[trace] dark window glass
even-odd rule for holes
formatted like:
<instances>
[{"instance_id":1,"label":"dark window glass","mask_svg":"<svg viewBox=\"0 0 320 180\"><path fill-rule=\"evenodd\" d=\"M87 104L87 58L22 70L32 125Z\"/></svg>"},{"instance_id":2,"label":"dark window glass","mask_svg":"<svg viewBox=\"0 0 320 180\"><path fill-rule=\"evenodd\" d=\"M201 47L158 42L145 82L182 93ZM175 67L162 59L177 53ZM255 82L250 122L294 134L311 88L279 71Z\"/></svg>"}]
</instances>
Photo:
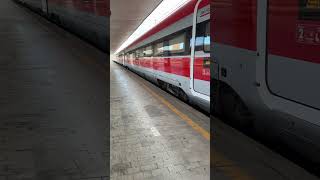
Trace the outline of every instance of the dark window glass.
<instances>
[{"instance_id":1,"label":"dark window glass","mask_svg":"<svg viewBox=\"0 0 320 180\"><path fill-rule=\"evenodd\" d=\"M170 56L171 55L175 54L179 54L184 53L186 48L185 44L186 34L184 33L179 35L178 35L173 38L170 41L169 39L169 43L168 46L165 46L164 50L167 51L165 50L169 51Z\"/></svg>"},{"instance_id":2,"label":"dark window glass","mask_svg":"<svg viewBox=\"0 0 320 180\"><path fill-rule=\"evenodd\" d=\"M299 9L300 19L305 20L320 20L320 0L299 0Z\"/></svg>"},{"instance_id":3,"label":"dark window glass","mask_svg":"<svg viewBox=\"0 0 320 180\"><path fill-rule=\"evenodd\" d=\"M143 57L143 49L140 49L136 50L136 58L140 58Z\"/></svg>"},{"instance_id":4,"label":"dark window glass","mask_svg":"<svg viewBox=\"0 0 320 180\"><path fill-rule=\"evenodd\" d=\"M144 57L144 53L142 52L144 52L144 48L140 48L139 51L139 57Z\"/></svg>"},{"instance_id":5,"label":"dark window glass","mask_svg":"<svg viewBox=\"0 0 320 180\"><path fill-rule=\"evenodd\" d=\"M149 57L153 56L153 50L152 46L147 46L149 47L144 48L144 52L143 53L145 57Z\"/></svg>"},{"instance_id":6,"label":"dark window glass","mask_svg":"<svg viewBox=\"0 0 320 180\"><path fill-rule=\"evenodd\" d=\"M198 24L197 23L196 34L195 47L195 51L203 51L204 41L204 35L205 33L204 24L202 23Z\"/></svg>"},{"instance_id":7,"label":"dark window glass","mask_svg":"<svg viewBox=\"0 0 320 180\"><path fill-rule=\"evenodd\" d=\"M210 50L210 23L208 22L204 22L197 24L196 34L195 47L195 51L202 51L209 52ZM190 41L190 48L191 46L192 38L191 36Z\"/></svg>"},{"instance_id":8,"label":"dark window glass","mask_svg":"<svg viewBox=\"0 0 320 180\"><path fill-rule=\"evenodd\" d=\"M205 29L204 44L204 51L206 52L210 52L210 22L207 22L205 25Z\"/></svg>"},{"instance_id":9,"label":"dark window glass","mask_svg":"<svg viewBox=\"0 0 320 180\"><path fill-rule=\"evenodd\" d=\"M162 56L164 53L164 44L162 41L161 43L157 43L155 46L154 51L154 56Z\"/></svg>"}]
</instances>

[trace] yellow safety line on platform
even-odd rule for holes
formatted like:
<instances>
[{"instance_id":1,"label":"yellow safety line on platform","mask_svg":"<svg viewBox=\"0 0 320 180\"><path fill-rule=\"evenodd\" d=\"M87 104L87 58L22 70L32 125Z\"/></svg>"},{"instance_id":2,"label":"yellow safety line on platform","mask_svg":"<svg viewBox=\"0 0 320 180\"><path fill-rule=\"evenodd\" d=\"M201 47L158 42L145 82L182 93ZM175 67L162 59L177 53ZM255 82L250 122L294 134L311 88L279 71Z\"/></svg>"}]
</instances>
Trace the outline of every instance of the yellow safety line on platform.
<instances>
[{"instance_id":1,"label":"yellow safety line on platform","mask_svg":"<svg viewBox=\"0 0 320 180\"><path fill-rule=\"evenodd\" d=\"M163 98L153 91L148 87L144 84L142 84L144 88L165 105L182 119L188 123L191 127L202 135L205 139L210 140L210 133L208 132L196 123L190 118L186 115L173 106L173 105Z\"/></svg>"},{"instance_id":2,"label":"yellow safety line on platform","mask_svg":"<svg viewBox=\"0 0 320 180\"><path fill-rule=\"evenodd\" d=\"M182 119L188 123L191 127L202 135L206 140L210 140L210 133L208 132L196 123L190 118L186 115L173 106L172 104L156 93L148 87L143 83L140 84L150 93L159 100ZM220 167L216 167L218 168L226 174L224 175L226 175L232 179L241 180L251 180L255 179L251 177L245 173L239 168L237 168L234 164L234 163L215 151L214 152L214 156L218 163L219 162L223 162L230 165L231 166Z\"/></svg>"}]
</instances>

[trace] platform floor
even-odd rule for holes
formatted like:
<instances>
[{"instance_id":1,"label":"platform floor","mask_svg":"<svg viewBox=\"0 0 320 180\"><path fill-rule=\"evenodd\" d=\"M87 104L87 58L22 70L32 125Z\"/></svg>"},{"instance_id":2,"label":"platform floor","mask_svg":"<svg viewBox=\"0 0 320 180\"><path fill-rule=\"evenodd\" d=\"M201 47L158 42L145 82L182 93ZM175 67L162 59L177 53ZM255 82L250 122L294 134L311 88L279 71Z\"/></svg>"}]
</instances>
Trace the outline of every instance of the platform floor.
<instances>
[{"instance_id":1,"label":"platform floor","mask_svg":"<svg viewBox=\"0 0 320 180\"><path fill-rule=\"evenodd\" d=\"M297 165L261 144L248 137L227 125L218 119L212 118L214 130L213 146L211 147L213 155L213 179L222 180L319 180L319 178L311 174L301 167Z\"/></svg>"},{"instance_id":2,"label":"platform floor","mask_svg":"<svg viewBox=\"0 0 320 180\"><path fill-rule=\"evenodd\" d=\"M203 179L210 179L210 141L201 136L198 132L193 130L187 122L189 119L182 119L181 116L186 115L195 119L202 124L206 131L210 130L209 118L165 92L131 72L112 62L111 71L111 165L111 179L116 180L120 179L137 180L147 179L168 180L182 179L186 180ZM179 111L183 108L183 112Z\"/></svg>"},{"instance_id":3,"label":"platform floor","mask_svg":"<svg viewBox=\"0 0 320 180\"><path fill-rule=\"evenodd\" d=\"M210 118L197 110L184 103L132 72L113 62L111 66L111 180L126 179L130 180L155 179L191 180L210 179L210 156L212 161L211 179L218 180L298 180L306 179L313 180L318 179L300 167L232 128L213 117L211 121L213 126L212 139L213 145L210 149L210 127Z\"/></svg>"},{"instance_id":4,"label":"platform floor","mask_svg":"<svg viewBox=\"0 0 320 180\"><path fill-rule=\"evenodd\" d=\"M77 180L81 179L96 180L108 179L108 168L107 164L109 157L106 137L108 128L107 99L109 95L107 85L107 72L100 62L107 60L107 55L103 53L32 12L15 4L12 0L0 0L0 7L0 147L0 180Z\"/></svg>"}]
</instances>

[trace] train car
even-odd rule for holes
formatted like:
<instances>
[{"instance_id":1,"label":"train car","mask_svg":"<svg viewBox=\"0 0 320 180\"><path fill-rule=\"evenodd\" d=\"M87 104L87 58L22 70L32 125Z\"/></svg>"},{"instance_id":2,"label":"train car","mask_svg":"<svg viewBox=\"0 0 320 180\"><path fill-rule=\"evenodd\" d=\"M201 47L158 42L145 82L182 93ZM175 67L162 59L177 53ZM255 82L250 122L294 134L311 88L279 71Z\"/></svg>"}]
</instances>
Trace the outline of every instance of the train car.
<instances>
[{"instance_id":1,"label":"train car","mask_svg":"<svg viewBox=\"0 0 320 180\"><path fill-rule=\"evenodd\" d=\"M318 164L320 160L320 87L319 79L320 75L320 0L213 0L211 7L213 12L211 21L212 29L212 42L213 46L212 57L211 92L212 111L226 115L243 125L250 125L262 134L286 144L294 151Z\"/></svg>"},{"instance_id":2,"label":"train car","mask_svg":"<svg viewBox=\"0 0 320 180\"><path fill-rule=\"evenodd\" d=\"M115 61L120 64L124 66L125 66L125 55L123 54L118 54Z\"/></svg>"},{"instance_id":3,"label":"train car","mask_svg":"<svg viewBox=\"0 0 320 180\"><path fill-rule=\"evenodd\" d=\"M118 54L116 61L121 64L150 80L186 101L197 105L203 109L209 112L210 108L210 7L209 0L192 0L185 5L142 36Z\"/></svg>"},{"instance_id":4,"label":"train car","mask_svg":"<svg viewBox=\"0 0 320 180\"><path fill-rule=\"evenodd\" d=\"M56 23L62 26L68 30L78 35L84 39L88 41L97 47L105 51L109 51L108 35L109 33L108 22L110 14L109 0L92 0L88 1L76 0L17 0L35 11L45 16Z\"/></svg>"}]
</instances>

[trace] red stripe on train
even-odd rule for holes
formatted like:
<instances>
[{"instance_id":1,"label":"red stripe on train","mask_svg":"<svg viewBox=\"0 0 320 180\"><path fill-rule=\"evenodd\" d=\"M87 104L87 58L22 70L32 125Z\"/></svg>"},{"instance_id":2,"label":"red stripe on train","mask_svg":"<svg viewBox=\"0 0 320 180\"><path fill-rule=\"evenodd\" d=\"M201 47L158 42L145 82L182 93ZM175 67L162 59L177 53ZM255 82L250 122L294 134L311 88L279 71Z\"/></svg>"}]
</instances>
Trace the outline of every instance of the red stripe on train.
<instances>
[{"instance_id":1,"label":"red stripe on train","mask_svg":"<svg viewBox=\"0 0 320 180\"><path fill-rule=\"evenodd\" d=\"M257 41L256 37L257 29L257 0L213 0L211 4L211 36L214 43L219 43L229 45L236 47L257 51Z\"/></svg>"},{"instance_id":2,"label":"red stripe on train","mask_svg":"<svg viewBox=\"0 0 320 180\"><path fill-rule=\"evenodd\" d=\"M133 66L138 66L155 70L173 74L182 76L186 77L190 77L190 58L186 57L166 58L158 57L155 57L151 58L144 58L136 60L137 59L125 60L126 64L135 65ZM194 68L194 79L208 81L210 81L210 65L204 66L204 59L200 57L195 59Z\"/></svg>"}]
</instances>

